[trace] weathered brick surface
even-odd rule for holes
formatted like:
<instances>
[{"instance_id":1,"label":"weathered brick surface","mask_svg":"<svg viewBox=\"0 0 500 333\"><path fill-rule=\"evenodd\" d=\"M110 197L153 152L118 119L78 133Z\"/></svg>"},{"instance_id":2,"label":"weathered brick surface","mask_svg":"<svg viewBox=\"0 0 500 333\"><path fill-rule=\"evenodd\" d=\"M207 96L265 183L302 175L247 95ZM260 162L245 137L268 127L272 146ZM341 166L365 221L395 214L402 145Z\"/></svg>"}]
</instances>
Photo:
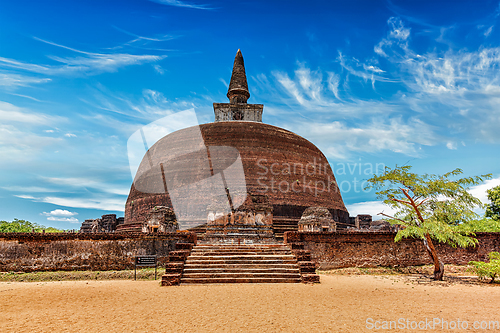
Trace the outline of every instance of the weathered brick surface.
<instances>
[{"instance_id":1,"label":"weathered brick surface","mask_svg":"<svg viewBox=\"0 0 500 333\"><path fill-rule=\"evenodd\" d=\"M411 239L404 239L400 242L394 243L395 232L350 232L320 233L286 232L285 237L285 243L304 243L304 249L309 250L313 260L319 264L319 269L327 269L349 267L401 266L422 265L432 263L421 240ZM447 264L456 264L463 265L472 260L479 260L483 261L487 259L487 254L492 251L500 251L500 233L477 233L478 246L468 248L457 248L434 242L442 261Z\"/></svg>"},{"instance_id":2,"label":"weathered brick surface","mask_svg":"<svg viewBox=\"0 0 500 333\"><path fill-rule=\"evenodd\" d=\"M176 243L176 250L187 250L191 251L195 243Z\"/></svg>"},{"instance_id":3,"label":"weathered brick surface","mask_svg":"<svg viewBox=\"0 0 500 333\"><path fill-rule=\"evenodd\" d=\"M183 262L167 262L165 265L166 274L167 273L171 273L182 274L184 267L185 263Z\"/></svg>"},{"instance_id":4,"label":"weathered brick surface","mask_svg":"<svg viewBox=\"0 0 500 333\"><path fill-rule=\"evenodd\" d=\"M228 167L240 156L245 174L245 186L248 192L267 195L273 208L273 220L287 222L287 218L291 219L292 227L297 228L297 224L304 210L311 206L327 208L336 222L349 223L349 217L336 184L334 175L325 157L317 147L307 140L289 131L270 125L256 122L232 121L205 124L180 130L170 134L159 140L150 150L149 156L155 167L150 168L148 158L141 165L139 175L131 189L125 208L125 225L119 227L122 229L131 224L144 220L150 209L157 205L171 206L169 195L163 192L163 180L161 168L154 163L162 163L166 179L175 179L179 188L205 179L211 176L211 170L203 166L209 165L205 148L189 154L181 154L187 142L194 142L200 130L206 147L210 148L223 146L235 148L235 154L210 154L211 165L218 169L213 171L218 172ZM192 194L191 198L194 204L210 196L211 192L198 191ZM164 154L178 154L179 158L169 160ZM153 193L146 193L145 189L154 189ZM192 207L203 212L202 207Z\"/></svg>"},{"instance_id":5,"label":"weathered brick surface","mask_svg":"<svg viewBox=\"0 0 500 333\"><path fill-rule=\"evenodd\" d=\"M189 250L177 250L173 251L170 251L169 255L168 256L170 262L184 262L185 260L189 255L191 251Z\"/></svg>"},{"instance_id":6,"label":"weathered brick surface","mask_svg":"<svg viewBox=\"0 0 500 333\"><path fill-rule=\"evenodd\" d=\"M298 261L310 261L311 259L311 255L310 251L306 250L292 250L293 253L296 257Z\"/></svg>"},{"instance_id":7,"label":"weathered brick surface","mask_svg":"<svg viewBox=\"0 0 500 333\"><path fill-rule=\"evenodd\" d=\"M304 283L320 283L320 276L315 274L304 274L301 276L303 284Z\"/></svg>"},{"instance_id":8,"label":"weathered brick surface","mask_svg":"<svg viewBox=\"0 0 500 333\"><path fill-rule=\"evenodd\" d=\"M145 234L112 234L108 233L94 234L65 233L55 234L27 233L0 233L0 271L21 271L25 272L36 271L71 270L113 270L130 269L134 267L134 256L139 255L157 255L160 265L164 265L168 258L168 254L176 248L176 243L196 242L196 235L191 233Z\"/></svg>"},{"instance_id":9,"label":"weathered brick surface","mask_svg":"<svg viewBox=\"0 0 500 333\"><path fill-rule=\"evenodd\" d=\"M173 273L169 274L164 274L162 277L161 286L171 286L178 285L180 284L181 276L183 274L177 273Z\"/></svg>"},{"instance_id":10,"label":"weathered brick surface","mask_svg":"<svg viewBox=\"0 0 500 333\"><path fill-rule=\"evenodd\" d=\"M298 263L299 269L301 274L314 274L317 267L317 265L315 262L309 261L298 261Z\"/></svg>"}]
</instances>

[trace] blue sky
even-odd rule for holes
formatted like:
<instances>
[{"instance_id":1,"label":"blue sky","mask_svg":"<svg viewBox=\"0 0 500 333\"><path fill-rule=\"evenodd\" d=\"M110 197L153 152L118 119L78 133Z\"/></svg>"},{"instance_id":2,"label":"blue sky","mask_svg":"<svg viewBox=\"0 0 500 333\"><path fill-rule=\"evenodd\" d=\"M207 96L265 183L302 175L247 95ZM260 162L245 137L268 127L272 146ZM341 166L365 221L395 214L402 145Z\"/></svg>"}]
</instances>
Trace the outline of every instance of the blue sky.
<instances>
[{"instance_id":1,"label":"blue sky","mask_svg":"<svg viewBox=\"0 0 500 333\"><path fill-rule=\"evenodd\" d=\"M346 204L352 215L365 212L375 214L382 210L373 192L361 191L361 183L375 165L411 164L418 173L442 173L460 167L466 175L493 174L494 179L473 190L475 194L485 200L485 190L500 183L500 7L498 1L256 1L249 2L156 0L152 1L20 1L0 3L0 220L25 219L45 225L68 229L78 228L83 220L111 213L123 216L124 205L132 180L127 157L127 139L137 130L151 122L180 111L194 108L200 124L214 121L212 102L225 102L234 57L238 48L243 52L251 96L249 103L264 103L264 122L291 130L313 142L324 152L334 170Z\"/></svg>"}]
</instances>

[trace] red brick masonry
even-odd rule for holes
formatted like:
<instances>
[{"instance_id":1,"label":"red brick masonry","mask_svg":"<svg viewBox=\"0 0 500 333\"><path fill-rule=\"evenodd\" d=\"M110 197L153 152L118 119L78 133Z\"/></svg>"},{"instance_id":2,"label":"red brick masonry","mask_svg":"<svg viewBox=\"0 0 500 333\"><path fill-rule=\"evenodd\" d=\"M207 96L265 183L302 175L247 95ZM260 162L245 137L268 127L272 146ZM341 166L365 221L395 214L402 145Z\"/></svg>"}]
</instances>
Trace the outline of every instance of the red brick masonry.
<instances>
[{"instance_id":1,"label":"red brick masonry","mask_svg":"<svg viewBox=\"0 0 500 333\"><path fill-rule=\"evenodd\" d=\"M163 234L99 233L92 234L78 233L0 233L0 271L12 271L21 272L67 270L113 270L132 269L134 265L134 256L139 255L157 255L160 266L165 263L170 252L176 250L176 243L196 243L196 233L167 233Z\"/></svg>"},{"instance_id":2,"label":"red brick masonry","mask_svg":"<svg viewBox=\"0 0 500 333\"><path fill-rule=\"evenodd\" d=\"M285 243L303 243L305 250L309 250L313 261L318 263L320 269L327 269L348 267L405 266L431 264L431 260L428 255L421 240L405 239L397 243L393 242L396 233L386 232L346 232L326 233L285 232ZM444 263L463 265L472 260L479 260L483 261L487 259L487 254L492 251L500 251L500 233L476 233L479 242L476 247L464 248L456 248L440 243L435 243L439 254Z\"/></svg>"}]
</instances>

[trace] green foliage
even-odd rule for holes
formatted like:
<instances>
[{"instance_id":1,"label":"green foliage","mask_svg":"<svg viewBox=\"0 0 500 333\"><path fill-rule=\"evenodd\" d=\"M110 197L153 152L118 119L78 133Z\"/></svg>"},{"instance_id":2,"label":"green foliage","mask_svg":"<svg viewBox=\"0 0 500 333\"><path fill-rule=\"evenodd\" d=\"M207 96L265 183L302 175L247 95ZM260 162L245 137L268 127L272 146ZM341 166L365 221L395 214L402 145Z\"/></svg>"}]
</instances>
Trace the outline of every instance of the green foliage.
<instances>
[{"instance_id":1,"label":"green foliage","mask_svg":"<svg viewBox=\"0 0 500 333\"><path fill-rule=\"evenodd\" d=\"M383 199L385 203L396 211L395 216L382 215L389 217L388 221L392 224L397 224L403 227L396 235L395 241L410 237L424 239L426 234L438 241L455 246L464 247L476 245L477 241L473 236L473 231L458 227L461 224L468 223L480 217L472 210L477 206L481 206L481 202L467 191L471 186L479 184L485 179L491 178L491 174L473 177L456 178L463 173L461 169L456 169L443 175L426 174L420 175L410 172L411 166L397 166L393 169L386 167L382 176L375 175L369 180L367 188L376 188L378 198Z\"/></svg>"},{"instance_id":2,"label":"green foliage","mask_svg":"<svg viewBox=\"0 0 500 333\"><path fill-rule=\"evenodd\" d=\"M488 217L492 218L496 220L500 220L500 186L497 186L487 191L488 195L488 199L492 202L488 205L487 204L485 216Z\"/></svg>"},{"instance_id":3,"label":"green foliage","mask_svg":"<svg viewBox=\"0 0 500 333\"><path fill-rule=\"evenodd\" d=\"M487 277L491 278L490 284L494 282L495 277L500 276L500 253L496 252L490 252L488 255L489 261L488 263L484 262L473 261L469 262L470 267L471 266L470 270L474 272L481 279Z\"/></svg>"},{"instance_id":4,"label":"green foliage","mask_svg":"<svg viewBox=\"0 0 500 333\"><path fill-rule=\"evenodd\" d=\"M483 218L478 220L472 220L459 225L456 229L466 232L474 233L477 232L500 232L500 220L498 219L487 218Z\"/></svg>"},{"instance_id":5,"label":"green foliage","mask_svg":"<svg viewBox=\"0 0 500 333\"><path fill-rule=\"evenodd\" d=\"M51 227L46 227L42 225L39 225L35 223L23 220L14 219L14 221L10 222L4 221L0 221L0 232L6 232L4 233L13 232L31 232L35 229L35 232L42 232L43 229L47 232L62 232L64 231Z\"/></svg>"}]
</instances>

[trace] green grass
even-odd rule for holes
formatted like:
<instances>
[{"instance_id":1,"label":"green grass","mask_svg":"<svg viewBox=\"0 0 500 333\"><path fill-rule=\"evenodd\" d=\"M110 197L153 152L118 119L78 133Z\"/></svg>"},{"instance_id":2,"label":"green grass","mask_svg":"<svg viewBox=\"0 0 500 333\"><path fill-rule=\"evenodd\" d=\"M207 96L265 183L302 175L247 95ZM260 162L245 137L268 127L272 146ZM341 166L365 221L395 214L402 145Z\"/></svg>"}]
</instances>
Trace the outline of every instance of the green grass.
<instances>
[{"instance_id":1,"label":"green grass","mask_svg":"<svg viewBox=\"0 0 500 333\"><path fill-rule=\"evenodd\" d=\"M422 266L394 267L369 267L365 268L357 267L342 268L327 270L318 270L318 274L343 275L397 275L420 274L425 274L429 275L433 273L434 265L424 265ZM471 275L467 273L468 265L445 265L445 275Z\"/></svg>"},{"instance_id":2,"label":"green grass","mask_svg":"<svg viewBox=\"0 0 500 333\"><path fill-rule=\"evenodd\" d=\"M97 280L134 280L134 270L122 270L120 271L60 271L38 272L25 273L19 272L0 272L0 282L34 282L57 281ZM137 270L137 280L154 280L155 270L154 268L142 268ZM161 279L161 276L164 272L164 268L157 270L157 279Z\"/></svg>"}]
</instances>

